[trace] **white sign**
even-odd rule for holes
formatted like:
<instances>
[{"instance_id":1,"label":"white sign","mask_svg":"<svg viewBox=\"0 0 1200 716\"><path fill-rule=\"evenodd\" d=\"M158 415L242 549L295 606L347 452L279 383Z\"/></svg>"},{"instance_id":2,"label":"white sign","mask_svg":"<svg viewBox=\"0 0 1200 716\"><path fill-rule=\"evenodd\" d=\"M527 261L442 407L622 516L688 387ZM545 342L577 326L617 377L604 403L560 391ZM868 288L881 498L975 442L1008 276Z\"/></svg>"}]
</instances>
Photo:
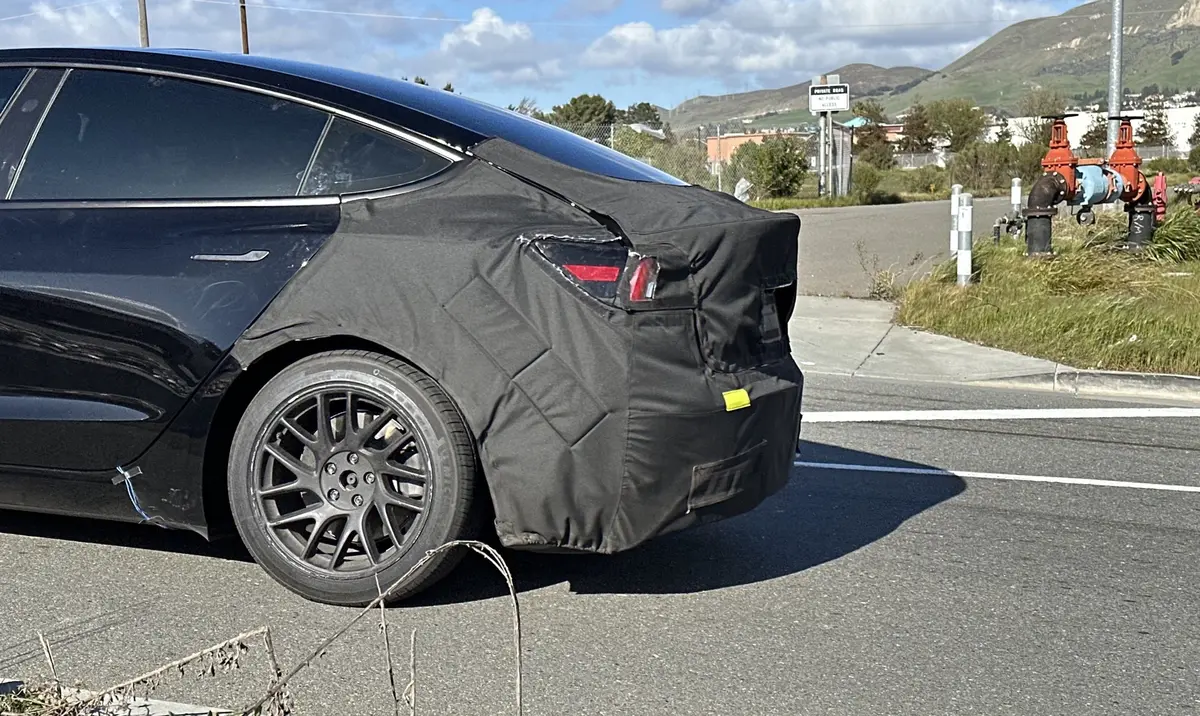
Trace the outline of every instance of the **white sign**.
<instances>
[{"instance_id":1,"label":"white sign","mask_svg":"<svg viewBox=\"0 0 1200 716\"><path fill-rule=\"evenodd\" d=\"M850 93L848 84L837 84L819 85L810 85L809 94L809 108L812 113L850 111Z\"/></svg>"}]
</instances>

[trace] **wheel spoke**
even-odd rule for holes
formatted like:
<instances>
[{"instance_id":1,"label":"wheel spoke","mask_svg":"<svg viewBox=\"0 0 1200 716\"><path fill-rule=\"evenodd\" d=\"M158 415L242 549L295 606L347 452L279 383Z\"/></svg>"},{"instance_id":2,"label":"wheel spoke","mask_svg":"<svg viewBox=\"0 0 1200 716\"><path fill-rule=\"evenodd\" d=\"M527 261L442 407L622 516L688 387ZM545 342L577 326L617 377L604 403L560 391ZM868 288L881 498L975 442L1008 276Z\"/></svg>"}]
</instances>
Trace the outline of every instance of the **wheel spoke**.
<instances>
[{"instance_id":1,"label":"wheel spoke","mask_svg":"<svg viewBox=\"0 0 1200 716\"><path fill-rule=\"evenodd\" d=\"M345 395L345 413L343 429L342 441L347 441L356 434L356 414L353 408L354 400L354 393L348 390Z\"/></svg>"},{"instance_id":2,"label":"wheel spoke","mask_svg":"<svg viewBox=\"0 0 1200 716\"><path fill-rule=\"evenodd\" d=\"M318 436L312 435L308 431L304 430L294 418L285 417L281 421L282 426L291 433L307 446L311 448L316 447L319 442Z\"/></svg>"},{"instance_id":3,"label":"wheel spoke","mask_svg":"<svg viewBox=\"0 0 1200 716\"><path fill-rule=\"evenodd\" d=\"M396 416L395 412L390 409L384 409L379 416L373 419L361 429L355 432L354 449L360 449L369 441L390 421Z\"/></svg>"},{"instance_id":4,"label":"wheel spoke","mask_svg":"<svg viewBox=\"0 0 1200 716\"><path fill-rule=\"evenodd\" d=\"M352 522L351 517L347 517L343 522L338 538L337 543L331 556L330 567L335 570L345 556L345 553L349 547L350 541L355 533L355 529L351 526Z\"/></svg>"},{"instance_id":5,"label":"wheel spoke","mask_svg":"<svg viewBox=\"0 0 1200 716\"><path fill-rule=\"evenodd\" d=\"M372 565L376 565L382 560L376 542L370 537L367 523L368 517L374 508L372 505L357 512L357 529L360 543L365 553Z\"/></svg>"},{"instance_id":6,"label":"wheel spoke","mask_svg":"<svg viewBox=\"0 0 1200 716\"><path fill-rule=\"evenodd\" d=\"M274 498L289 494L306 491L312 491L306 480L298 479L287 483L259 489L258 493L261 498L266 499Z\"/></svg>"},{"instance_id":7,"label":"wheel spoke","mask_svg":"<svg viewBox=\"0 0 1200 716\"><path fill-rule=\"evenodd\" d=\"M383 502L387 505L392 505L414 512L419 513L423 511L424 507L422 502L386 488L381 492Z\"/></svg>"},{"instance_id":8,"label":"wheel spoke","mask_svg":"<svg viewBox=\"0 0 1200 716\"><path fill-rule=\"evenodd\" d=\"M422 484L426 482L426 474L423 469L406 466L389 460L384 467L380 471L382 475L396 477L411 482Z\"/></svg>"},{"instance_id":9,"label":"wheel spoke","mask_svg":"<svg viewBox=\"0 0 1200 716\"><path fill-rule=\"evenodd\" d=\"M310 520L320 520L322 515L327 513L329 509L324 503L318 503L299 510L286 514L272 520L268 520L268 526L275 528L283 527L294 524Z\"/></svg>"},{"instance_id":10,"label":"wheel spoke","mask_svg":"<svg viewBox=\"0 0 1200 716\"><path fill-rule=\"evenodd\" d=\"M307 541L302 555L305 560L311 559L315 555L321 539L328 530L334 520L338 519L336 515L330 512L319 518L315 522L311 533Z\"/></svg>"},{"instance_id":11,"label":"wheel spoke","mask_svg":"<svg viewBox=\"0 0 1200 716\"><path fill-rule=\"evenodd\" d=\"M317 405L317 438L319 443L322 447L329 448L333 446L334 442L334 437L332 431L328 400L328 396L324 394L318 394L316 401Z\"/></svg>"},{"instance_id":12,"label":"wheel spoke","mask_svg":"<svg viewBox=\"0 0 1200 716\"><path fill-rule=\"evenodd\" d=\"M404 539L397 529L391 518L386 504L376 507L382 521L384 532L392 542L395 548L399 549Z\"/></svg>"},{"instance_id":13,"label":"wheel spoke","mask_svg":"<svg viewBox=\"0 0 1200 716\"><path fill-rule=\"evenodd\" d=\"M383 447L372 451L377 454L385 456L390 456L402 447L405 447L416 439L412 433L407 431L402 432L398 432L394 435L385 443Z\"/></svg>"},{"instance_id":14,"label":"wheel spoke","mask_svg":"<svg viewBox=\"0 0 1200 716\"><path fill-rule=\"evenodd\" d=\"M280 464L299 479L310 478L315 478L315 468L311 468L293 456L289 454L279 446L275 444L268 443L264 447L265 452L273 458L276 463Z\"/></svg>"}]
</instances>

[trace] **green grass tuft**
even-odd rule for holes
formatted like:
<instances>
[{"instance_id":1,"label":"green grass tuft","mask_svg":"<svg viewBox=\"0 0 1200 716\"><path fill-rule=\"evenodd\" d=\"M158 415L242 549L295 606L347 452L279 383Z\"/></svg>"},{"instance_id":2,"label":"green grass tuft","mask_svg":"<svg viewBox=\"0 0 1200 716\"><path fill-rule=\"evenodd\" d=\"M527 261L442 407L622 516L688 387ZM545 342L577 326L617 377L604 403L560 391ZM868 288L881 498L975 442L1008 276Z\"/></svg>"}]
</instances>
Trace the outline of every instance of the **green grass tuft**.
<instances>
[{"instance_id":1,"label":"green grass tuft","mask_svg":"<svg viewBox=\"0 0 1200 716\"><path fill-rule=\"evenodd\" d=\"M973 255L974 285L962 290L955 285L955 262L939 264L927 278L908 284L901 295L898 319L900 323L985 345L1049 359L1079 368L1159 372L1200 375L1200 217L1185 207L1173 209L1157 231L1152 245L1137 256L1121 250L1127 219L1122 212L1100 212L1095 227L1078 227L1070 218L1056 221L1053 238L1056 255L1049 259L1025 258L1023 242L1008 238L995 246L990 239L977 243Z\"/></svg>"}]
</instances>

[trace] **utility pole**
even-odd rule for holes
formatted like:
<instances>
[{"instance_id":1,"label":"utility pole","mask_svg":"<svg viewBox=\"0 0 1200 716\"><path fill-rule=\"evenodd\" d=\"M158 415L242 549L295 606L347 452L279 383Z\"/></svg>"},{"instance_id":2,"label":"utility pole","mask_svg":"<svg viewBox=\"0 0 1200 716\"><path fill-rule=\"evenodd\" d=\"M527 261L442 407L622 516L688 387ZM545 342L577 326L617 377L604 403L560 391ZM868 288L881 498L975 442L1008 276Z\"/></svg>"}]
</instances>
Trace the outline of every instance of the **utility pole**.
<instances>
[{"instance_id":1,"label":"utility pole","mask_svg":"<svg viewBox=\"0 0 1200 716\"><path fill-rule=\"evenodd\" d=\"M1107 155L1111 156L1115 148L1120 124L1120 120L1114 118L1121 114L1123 106L1123 80L1122 76L1123 30L1123 0L1112 0L1112 11L1110 66L1110 74L1108 94L1108 112Z\"/></svg>"},{"instance_id":2,"label":"utility pole","mask_svg":"<svg viewBox=\"0 0 1200 716\"><path fill-rule=\"evenodd\" d=\"M146 0L138 0L139 29L140 33L140 42L142 48L149 48L149 37Z\"/></svg>"},{"instance_id":3,"label":"utility pole","mask_svg":"<svg viewBox=\"0 0 1200 716\"><path fill-rule=\"evenodd\" d=\"M242 50L243 54L249 54L248 26L247 15L247 9L246 0L239 0L240 21L242 44Z\"/></svg>"}]
</instances>

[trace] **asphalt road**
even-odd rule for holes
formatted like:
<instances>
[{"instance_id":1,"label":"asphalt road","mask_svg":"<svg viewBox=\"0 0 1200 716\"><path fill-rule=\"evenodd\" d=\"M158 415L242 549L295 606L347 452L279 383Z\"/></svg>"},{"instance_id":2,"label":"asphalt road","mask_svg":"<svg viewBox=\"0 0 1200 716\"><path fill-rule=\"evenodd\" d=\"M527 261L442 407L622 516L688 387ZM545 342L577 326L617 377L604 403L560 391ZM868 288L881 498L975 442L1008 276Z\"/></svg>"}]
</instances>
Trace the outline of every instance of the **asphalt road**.
<instances>
[{"instance_id":1,"label":"asphalt road","mask_svg":"<svg viewBox=\"0 0 1200 716\"><path fill-rule=\"evenodd\" d=\"M661 714L1192 714L1200 704L1200 493L803 468L788 488L750 515L657 540L636 552L607 558L509 556L520 587L524 630L526 714ZM352 615L352 611L309 604L278 587L236 549L211 547L185 534L3 512L0 516L0 674L35 678L45 673L35 631L43 630L54 645L61 673L97 685L112 683L263 623L272 626L286 666ZM1122 419L880 424L814 424L804 427L803 461L1200 485L1200 419ZM501 584L480 560L474 560L417 606L390 611L398 662L406 663L407 629L417 627L420 714L513 714L511 618ZM1131 406L1038 393L813 375L807 388L806 411ZM377 619L372 617L298 680L298 714L392 714ZM242 671L217 679L184 679L162 697L220 705L240 705L266 683L262 662L251 659Z\"/></svg>"},{"instance_id":2,"label":"asphalt road","mask_svg":"<svg viewBox=\"0 0 1200 716\"><path fill-rule=\"evenodd\" d=\"M867 297L870 274L879 269L890 269L898 272L904 281L949 257L949 201L940 201L881 206L863 206L795 211L802 219L799 268L801 290L807 295ZM996 219L1011 212L1008 198L989 198L975 200L973 228L976 237L990 236Z\"/></svg>"}]
</instances>

